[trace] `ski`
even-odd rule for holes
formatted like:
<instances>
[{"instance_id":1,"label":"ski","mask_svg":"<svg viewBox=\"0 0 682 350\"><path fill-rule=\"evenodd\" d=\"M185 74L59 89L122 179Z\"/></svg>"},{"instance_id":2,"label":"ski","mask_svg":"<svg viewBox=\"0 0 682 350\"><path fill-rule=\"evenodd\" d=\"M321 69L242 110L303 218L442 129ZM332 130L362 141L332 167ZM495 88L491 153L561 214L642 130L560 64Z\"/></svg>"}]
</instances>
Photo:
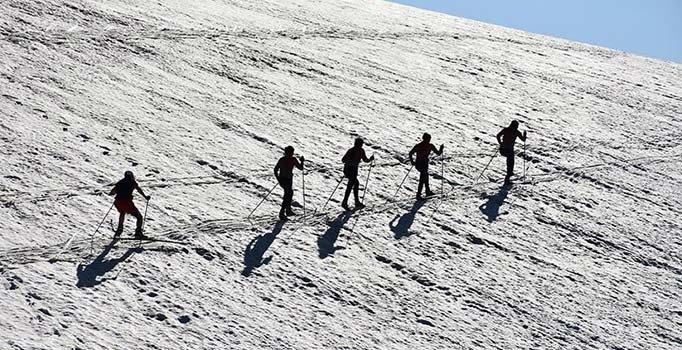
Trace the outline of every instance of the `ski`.
<instances>
[{"instance_id":1,"label":"ski","mask_svg":"<svg viewBox=\"0 0 682 350\"><path fill-rule=\"evenodd\" d=\"M444 197L440 194L432 194L434 195L427 196L423 196L416 200L419 201L425 201L436 198L439 198Z\"/></svg>"},{"instance_id":2,"label":"ski","mask_svg":"<svg viewBox=\"0 0 682 350\"><path fill-rule=\"evenodd\" d=\"M164 243L179 244L184 245L188 244L188 242L158 238L147 236L143 236L145 237L129 237L117 238L118 241L137 241L145 243L150 243L155 242Z\"/></svg>"}]
</instances>

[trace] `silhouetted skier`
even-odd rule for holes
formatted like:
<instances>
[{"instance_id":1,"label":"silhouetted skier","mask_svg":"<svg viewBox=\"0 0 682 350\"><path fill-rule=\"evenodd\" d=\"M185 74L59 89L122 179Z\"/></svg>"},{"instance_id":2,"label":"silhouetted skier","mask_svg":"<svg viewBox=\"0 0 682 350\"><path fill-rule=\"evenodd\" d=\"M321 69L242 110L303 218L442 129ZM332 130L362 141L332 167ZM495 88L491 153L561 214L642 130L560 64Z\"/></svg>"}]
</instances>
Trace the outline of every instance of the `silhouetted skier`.
<instances>
[{"instance_id":1,"label":"silhouetted skier","mask_svg":"<svg viewBox=\"0 0 682 350\"><path fill-rule=\"evenodd\" d=\"M354 209L360 209L364 207L364 204L360 202L358 194L359 192L358 169L361 161L368 162L374 160L374 156L368 159L363 148L364 142L361 138L356 138L355 141L354 147L348 150L342 159L344 166L344 176L348 178L348 183L342 203L342 207L346 210L350 210L347 202L352 190L355 200L355 205Z\"/></svg>"},{"instance_id":2,"label":"silhouetted skier","mask_svg":"<svg viewBox=\"0 0 682 350\"><path fill-rule=\"evenodd\" d=\"M122 232L126 214L130 214L136 217L137 220L135 234L136 237L143 237L142 227L143 223L143 218L133 201L133 191L136 190L148 201L151 197L144 194L144 193L135 180L134 175L132 171L126 171L122 180L118 181L114 187L110 192L109 195L115 195L114 205L120 214L117 228L115 232L115 237L119 236Z\"/></svg>"},{"instance_id":3,"label":"silhouetted skier","mask_svg":"<svg viewBox=\"0 0 682 350\"><path fill-rule=\"evenodd\" d=\"M424 133L422 138L423 140L419 144L415 145L409 153L409 157L411 162L420 173L417 195L417 201L422 199L421 193L424 186L426 190L426 196L432 196L435 194L430 190L429 183L429 175L428 171L429 163L429 155L432 151L437 155L441 155L445 145L441 145L439 149L430 143L431 137L428 133ZM416 161L412 158L416 152Z\"/></svg>"},{"instance_id":4,"label":"silhouetted skier","mask_svg":"<svg viewBox=\"0 0 682 350\"><path fill-rule=\"evenodd\" d=\"M511 122L510 126L501 130L496 137L500 147L500 154L506 158L507 170L504 182L509 183L514 170L514 146L517 137L524 141L526 140L526 130L522 135L518 130L519 122L515 120Z\"/></svg>"},{"instance_id":5,"label":"silhouetted skier","mask_svg":"<svg viewBox=\"0 0 682 350\"><path fill-rule=\"evenodd\" d=\"M284 155L277 163L274 169L274 173L280 186L283 188L284 192L283 199L278 217L282 220L286 220L287 216L291 216L295 215L291 208L293 197L293 168L295 167L301 170L303 169L304 157L300 156L300 161L294 157L294 148L291 146L287 146L284 151Z\"/></svg>"}]
</instances>

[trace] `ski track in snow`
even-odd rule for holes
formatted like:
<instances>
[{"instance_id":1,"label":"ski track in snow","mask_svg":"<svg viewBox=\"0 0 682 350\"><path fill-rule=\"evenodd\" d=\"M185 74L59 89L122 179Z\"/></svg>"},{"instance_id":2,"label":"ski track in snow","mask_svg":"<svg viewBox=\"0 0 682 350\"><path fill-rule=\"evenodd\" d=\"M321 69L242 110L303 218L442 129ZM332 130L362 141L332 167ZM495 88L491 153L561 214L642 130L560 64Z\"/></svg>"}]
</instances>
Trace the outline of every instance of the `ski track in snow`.
<instances>
[{"instance_id":1,"label":"ski track in snow","mask_svg":"<svg viewBox=\"0 0 682 350\"><path fill-rule=\"evenodd\" d=\"M4 167L0 176L0 305L6 316L0 319L0 349L198 349L677 349L682 347L681 161L682 69L679 65L376 1L218 1L104 2L11 0L0 14L0 143ZM110 213L98 233L92 233L111 203L106 193L127 168L134 170L142 187L151 195L147 231L164 242L111 241ZM248 222L246 216L274 184L272 167L288 143L306 158L307 216L282 224L274 219L281 193L278 188ZM367 154L378 157L367 191L367 208L352 215L339 209L345 182L326 208L318 212L341 176L340 158L358 134L365 138ZM415 203L416 171L412 172L395 201L389 201L408 169L407 152L426 130L446 148L444 180L440 175L440 157L433 158L431 187L447 196ZM496 149L494 135L514 118L530 133L526 150L517 143L517 173L527 161L529 182L502 187L504 160L498 155L477 183L473 183ZM301 172L296 175L295 207L302 215ZM135 226L129 219L124 236Z\"/></svg>"}]
</instances>

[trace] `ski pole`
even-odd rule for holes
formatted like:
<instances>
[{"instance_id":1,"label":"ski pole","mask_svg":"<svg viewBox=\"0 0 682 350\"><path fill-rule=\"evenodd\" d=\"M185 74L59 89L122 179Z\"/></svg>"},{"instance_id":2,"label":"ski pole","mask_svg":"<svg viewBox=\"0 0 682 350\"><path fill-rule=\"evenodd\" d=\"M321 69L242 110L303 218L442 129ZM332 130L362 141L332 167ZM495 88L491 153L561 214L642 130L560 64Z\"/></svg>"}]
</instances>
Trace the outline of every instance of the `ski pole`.
<instances>
[{"instance_id":1,"label":"ski pole","mask_svg":"<svg viewBox=\"0 0 682 350\"><path fill-rule=\"evenodd\" d=\"M344 178L343 176L339 181L329 197L324 204L320 210L320 211L324 210L326 206L331 199L342 182Z\"/></svg>"},{"instance_id":2,"label":"ski pole","mask_svg":"<svg viewBox=\"0 0 682 350\"><path fill-rule=\"evenodd\" d=\"M102 220L99 224L96 229L92 235L94 236L98 231L101 227L101 226L106 219L109 214L113 208L114 207L114 203L112 203L111 207L109 209Z\"/></svg>"},{"instance_id":3,"label":"ski pole","mask_svg":"<svg viewBox=\"0 0 682 350\"><path fill-rule=\"evenodd\" d=\"M106 219L113 208L114 207L114 203L112 203L111 207L110 207L101 221L94 232L92 233L90 237L91 241L91 255L94 249L94 237L97 233L101 227L101 226ZM68 247L75 235L74 234L69 240L65 246L66 247Z\"/></svg>"},{"instance_id":4,"label":"ski pole","mask_svg":"<svg viewBox=\"0 0 682 350\"><path fill-rule=\"evenodd\" d=\"M369 168L365 184L363 191L362 200L363 205L364 203L364 201L367 190L368 183L372 169L374 164L374 160L372 160L372 161Z\"/></svg>"},{"instance_id":5,"label":"ski pole","mask_svg":"<svg viewBox=\"0 0 682 350\"><path fill-rule=\"evenodd\" d=\"M441 179L442 177L441 186L441 197L445 196L444 195L444 152L442 152L441 155Z\"/></svg>"},{"instance_id":6,"label":"ski pole","mask_svg":"<svg viewBox=\"0 0 682 350\"><path fill-rule=\"evenodd\" d=\"M259 207L269 196L274 190L277 187L278 183L275 183L271 190L269 191L257 205L249 214L246 219L250 221L250 218L252 215Z\"/></svg>"},{"instance_id":7,"label":"ski pole","mask_svg":"<svg viewBox=\"0 0 682 350\"><path fill-rule=\"evenodd\" d=\"M491 163L492 161L497 155L498 150L496 148L495 151L491 157L490 161L487 164L479 175L474 182L473 186L475 186L478 182L478 181L487 169Z\"/></svg>"},{"instance_id":8,"label":"ski pole","mask_svg":"<svg viewBox=\"0 0 682 350\"><path fill-rule=\"evenodd\" d=\"M403 179L395 192L393 196L394 199L395 197L398 193L402 187L402 186L406 180L409 175L411 171L414 167L414 164L412 164L412 165Z\"/></svg>"},{"instance_id":9,"label":"ski pole","mask_svg":"<svg viewBox=\"0 0 682 350\"><path fill-rule=\"evenodd\" d=\"M149 199L147 199L144 212L143 221L141 229L141 230L144 235L144 228L146 224L147 211L151 197L150 195Z\"/></svg>"},{"instance_id":10,"label":"ski pole","mask_svg":"<svg viewBox=\"0 0 682 350\"><path fill-rule=\"evenodd\" d=\"M524 163L523 164L524 171L523 174L523 181L525 184L526 178L526 141L524 138L523 156Z\"/></svg>"},{"instance_id":11,"label":"ski pole","mask_svg":"<svg viewBox=\"0 0 682 350\"><path fill-rule=\"evenodd\" d=\"M302 182L303 208L303 214L304 220L305 222L306 212L306 202L305 183L305 171L304 164L302 164Z\"/></svg>"}]
</instances>

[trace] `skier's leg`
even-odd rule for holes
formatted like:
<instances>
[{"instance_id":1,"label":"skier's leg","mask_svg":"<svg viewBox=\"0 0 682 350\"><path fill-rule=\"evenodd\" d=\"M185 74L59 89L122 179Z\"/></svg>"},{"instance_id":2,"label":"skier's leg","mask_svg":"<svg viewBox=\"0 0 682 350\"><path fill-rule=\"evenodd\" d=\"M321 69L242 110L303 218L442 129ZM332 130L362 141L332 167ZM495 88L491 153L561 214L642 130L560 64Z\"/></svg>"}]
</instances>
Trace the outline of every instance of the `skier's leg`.
<instances>
[{"instance_id":1,"label":"skier's leg","mask_svg":"<svg viewBox=\"0 0 682 350\"><path fill-rule=\"evenodd\" d=\"M433 192L431 192L429 182L429 176L428 167L424 172L424 184L426 192L426 196L432 196L433 194Z\"/></svg>"},{"instance_id":2,"label":"skier's leg","mask_svg":"<svg viewBox=\"0 0 682 350\"><path fill-rule=\"evenodd\" d=\"M137 236L141 236L143 234L142 229L143 222L143 218L142 214L138 211L137 211L133 214L136 218L136 228L135 233Z\"/></svg>"},{"instance_id":3,"label":"skier's leg","mask_svg":"<svg viewBox=\"0 0 682 350\"><path fill-rule=\"evenodd\" d=\"M284 193L283 193L281 206L279 214L280 219L284 219L286 218L285 213L285 211L287 207L287 189L285 185L285 183L282 179L278 179L278 182L281 188L283 189Z\"/></svg>"},{"instance_id":4,"label":"skier's leg","mask_svg":"<svg viewBox=\"0 0 682 350\"><path fill-rule=\"evenodd\" d=\"M359 197L359 181L357 177L356 176L353 180L353 193L355 200L356 206L359 202L360 204Z\"/></svg>"},{"instance_id":5,"label":"skier's leg","mask_svg":"<svg viewBox=\"0 0 682 350\"><path fill-rule=\"evenodd\" d=\"M512 175L513 175L514 165L514 153L510 151L507 155L507 169L506 174L505 181L509 181Z\"/></svg>"},{"instance_id":6,"label":"skier's leg","mask_svg":"<svg viewBox=\"0 0 682 350\"><path fill-rule=\"evenodd\" d=\"M417 192L417 197L420 198L421 196L422 191L424 183L424 172L421 170L419 170L419 180Z\"/></svg>"},{"instance_id":7,"label":"skier's leg","mask_svg":"<svg viewBox=\"0 0 682 350\"><path fill-rule=\"evenodd\" d=\"M117 234L115 235L120 235L122 232L126 214L124 212L120 212L119 214L118 225L115 233Z\"/></svg>"},{"instance_id":8,"label":"skier's leg","mask_svg":"<svg viewBox=\"0 0 682 350\"><path fill-rule=\"evenodd\" d=\"M347 202L351 192L353 189L353 179L349 178L348 181L347 187L345 191L344 198L342 202L342 206L345 210L347 207Z\"/></svg>"},{"instance_id":9,"label":"skier's leg","mask_svg":"<svg viewBox=\"0 0 682 350\"><path fill-rule=\"evenodd\" d=\"M288 179L286 180L285 181L285 204L286 214L289 215L293 215L293 212L291 206L292 206L293 198L293 179Z\"/></svg>"}]
</instances>

